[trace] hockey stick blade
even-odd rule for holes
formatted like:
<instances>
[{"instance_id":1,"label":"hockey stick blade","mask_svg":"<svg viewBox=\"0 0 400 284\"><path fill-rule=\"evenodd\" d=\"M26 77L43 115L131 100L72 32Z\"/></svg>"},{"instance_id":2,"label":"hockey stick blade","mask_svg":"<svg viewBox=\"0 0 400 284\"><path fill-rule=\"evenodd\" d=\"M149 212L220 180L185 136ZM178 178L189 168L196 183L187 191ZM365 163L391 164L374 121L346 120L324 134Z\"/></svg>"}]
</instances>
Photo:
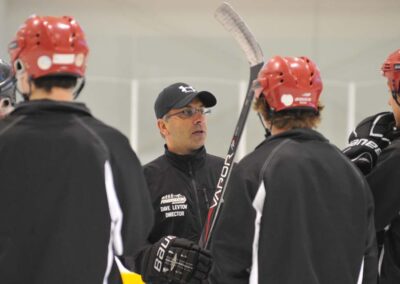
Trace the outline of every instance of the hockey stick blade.
<instances>
[{"instance_id":1,"label":"hockey stick blade","mask_svg":"<svg viewBox=\"0 0 400 284\"><path fill-rule=\"evenodd\" d=\"M210 238L220 211L227 183L230 177L234 159L236 152L245 124L254 95L254 90L251 88L253 80L256 79L257 75L263 64L263 55L262 51L250 30L242 19L233 9L229 4L223 3L216 11L215 16L220 23L229 31L230 31L244 52L250 64L250 77L247 92L237 124L228 151L221 173L216 186L216 190L211 204L199 243L203 248L208 248Z\"/></svg>"},{"instance_id":2,"label":"hockey stick blade","mask_svg":"<svg viewBox=\"0 0 400 284\"><path fill-rule=\"evenodd\" d=\"M230 4L224 2L216 9L214 17L222 24L226 30L230 32L238 43L241 48L244 52L251 66L253 66L263 62L263 53L258 43L250 30L238 13L234 10Z\"/></svg>"}]
</instances>

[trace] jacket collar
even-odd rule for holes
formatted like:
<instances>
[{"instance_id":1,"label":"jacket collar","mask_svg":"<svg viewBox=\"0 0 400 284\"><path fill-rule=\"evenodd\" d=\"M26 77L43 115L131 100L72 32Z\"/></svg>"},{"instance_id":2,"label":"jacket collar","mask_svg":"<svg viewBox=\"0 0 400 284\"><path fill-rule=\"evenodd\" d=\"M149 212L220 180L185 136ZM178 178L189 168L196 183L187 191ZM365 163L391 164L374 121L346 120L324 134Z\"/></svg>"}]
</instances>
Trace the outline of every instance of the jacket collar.
<instances>
[{"instance_id":1,"label":"jacket collar","mask_svg":"<svg viewBox=\"0 0 400 284\"><path fill-rule=\"evenodd\" d=\"M165 151L165 155L167 159L173 166L186 173L190 175L194 173L195 171L203 166L205 162L206 154L206 150L204 146L197 150L191 154L185 155L179 155L172 152L168 150L167 145L164 145Z\"/></svg>"},{"instance_id":2,"label":"jacket collar","mask_svg":"<svg viewBox=\"0 0 400 284\"><path fill-rule=\"evenodd\" d=\"M20 102L16 107L11 113L10 115L19 114L34 114L46 112L57 112L78 113L85 114L91 116L90 110L86 106L85 104L76 102L64 102L49 100L33 100L35 101Z\"/></svg>"},{"instance_id":3,"label":"jacket collar","mask_svg":"<svg viewBox=\"0 0 400 284\"><path fill-rule=\"evenodd\" d=\"M259 145L255 148L261 147L260 146L267 142L282 139L304 140L302 141L310 140L318 140L322 142L329 142L322 134L312 129L308 128L295 128L297 129L292 129L275 135L269 136Z\"/></svg>"},{"instance_id":4,"label":"jacket collar","mask_svg":"<svg viewBox=\"0 0 400 284\"><path fill-rule=\"evenodd\" d=\"M310 128L298 128L283 132L272 137L279 138L290 138L302 140L318 140L328 142L328 140L320 133Z\"/></svg>"}]
</instances>

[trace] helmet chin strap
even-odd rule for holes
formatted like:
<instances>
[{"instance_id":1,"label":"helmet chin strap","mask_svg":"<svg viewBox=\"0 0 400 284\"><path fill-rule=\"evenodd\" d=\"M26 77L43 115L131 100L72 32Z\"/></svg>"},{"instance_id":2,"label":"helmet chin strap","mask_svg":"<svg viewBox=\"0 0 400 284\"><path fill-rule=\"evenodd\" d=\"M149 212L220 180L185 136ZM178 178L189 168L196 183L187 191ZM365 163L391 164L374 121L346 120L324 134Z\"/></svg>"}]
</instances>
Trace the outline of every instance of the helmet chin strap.
<instances>
[{"instance_id":1,"label":"helmet chin strap","mask_svg":"<svg viewBox=\"0 0 400 284\"><path fill-rule=\"evenodd\" d=\"M18 85L16 82L15 88L18 93L23 97L24 101L29 101L29 98L32 92L31 87L32 80L29 77L28 81L29 79L28 83L29 89L28 93L25 93L20 90L19 91Z\"/></svg>"},{"instance_id":2,"label":"helmet chin strap","mask_svg":"<svg viewBox=\"0 0 400 284\"><path fill-rule=\"evenodd\" d=\"M74 98L74 100L77 99L80 93L84 87L85 85L85 78L79 78L77 83L78 87L76 89L73 94Z\"/></svg>"},{"instance_id":3,"label":"helmet chin strap","mask_svg":"<svg viewBox=\"0 0 400 284\"><path fill-rule=\"evenodd\" d=\"M394 91L391 92L393 98L398 106L400 107L399 97L400 93L400 89L398 92Z\"/></svg>"},{"instance_id":4,"label":"helmet chin strap","mask_svg":"<svg viewBox=\"0 0 400 284\"><path fill-rule=\"evenodd\" d=\"M263 127L265 131L265 137L267 137L271 136L272 122L273 122L271 119L270 124L270 125L269 129L266 125L266 123L261 114L261 113L258 112L257 114ZM267 103L264 97L262 100L265 109L271 114L271 109Z\"/></svg>"},{"instance_id":5,"label":"helmet chin strap","mask_svg":"<svg viewBox=\"0 0 400 284\"><path fill-rule=\"evenodd\" d=\"M271 134L271 132L269 128L265 125L266 123L262 117L262 115L258 112L257 114L263 127L265 131L265 137L269 137ZM271 129L272 127L272 121L270 127Z\"/></svg>"}]
</instances>

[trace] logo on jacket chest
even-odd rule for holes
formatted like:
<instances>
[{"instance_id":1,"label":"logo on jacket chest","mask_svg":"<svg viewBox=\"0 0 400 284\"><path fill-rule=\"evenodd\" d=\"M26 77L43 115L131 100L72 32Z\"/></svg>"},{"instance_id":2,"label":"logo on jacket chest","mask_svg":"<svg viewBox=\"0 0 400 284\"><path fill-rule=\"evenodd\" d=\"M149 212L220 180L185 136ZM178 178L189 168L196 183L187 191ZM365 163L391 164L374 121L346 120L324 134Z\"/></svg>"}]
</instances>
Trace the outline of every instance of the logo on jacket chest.
<instances>
[{"instance_id":1,"label":"logo on jacket chest","mask_svg":"<svg viewBox=\"0 0 400 284\"><path fill-rule=\"evenodd\" d=\"M181 216L185 216L185 211L186 211L188 207L187 200L185 196L181 194L168 194L163 196L162 197L160 203L160 212L165 214L165 218L177 217Z\"/></svg>"}]
</instances>

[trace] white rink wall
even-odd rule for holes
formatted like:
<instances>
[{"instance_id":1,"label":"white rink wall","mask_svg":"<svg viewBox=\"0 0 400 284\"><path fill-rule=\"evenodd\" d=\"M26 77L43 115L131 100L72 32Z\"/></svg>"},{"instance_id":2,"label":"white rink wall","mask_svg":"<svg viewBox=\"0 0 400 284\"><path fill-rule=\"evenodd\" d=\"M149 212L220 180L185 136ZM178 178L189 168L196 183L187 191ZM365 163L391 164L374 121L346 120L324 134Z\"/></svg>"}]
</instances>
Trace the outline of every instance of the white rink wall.
<instances>
[{"instance_id":1,"label":"white rink wall","mask_svg":"<svg viewBox=\"0 0 400 284\"><path fill-rule=\"evenodd\" d=\"M241 51L231 37L213 18L213 12L220 2L213 0L194 1L190 0L139 0L51 0L0 0L0 56L7 59L6 47L20 25L30 14L47 15L73 15L85 29L90 49L87 85L79 100L87 102L94 115L119 129L130 138L142 162L147 162L162 153L162 140L156 128L153 106L154 100L160 90L167 85L179 80L192 84L196 89L208 89L218 97L218 104L209 117L208 151L219 156L225 156L237 120L241 85L246 84L248 77L248 65ZM399 0L335 0L284 0L280 1L242 0L231 0L230 2L246 21L258 39L267 59L273 55L293 56L306 55L315 61L320 68L325 87L321 98L326 107L323 113L323 121L319 130L340 147L344 147L349 126L370 114L388 109L387 102L389 94L379 70L383 61L389 53L400 47L400 32L398 20ZM251 113L248 121L243 154L252 150L262 139L262 129L255 114ZM349 108L349 94L355 98L354 107Z\"/></svg>"}]
</instances>

